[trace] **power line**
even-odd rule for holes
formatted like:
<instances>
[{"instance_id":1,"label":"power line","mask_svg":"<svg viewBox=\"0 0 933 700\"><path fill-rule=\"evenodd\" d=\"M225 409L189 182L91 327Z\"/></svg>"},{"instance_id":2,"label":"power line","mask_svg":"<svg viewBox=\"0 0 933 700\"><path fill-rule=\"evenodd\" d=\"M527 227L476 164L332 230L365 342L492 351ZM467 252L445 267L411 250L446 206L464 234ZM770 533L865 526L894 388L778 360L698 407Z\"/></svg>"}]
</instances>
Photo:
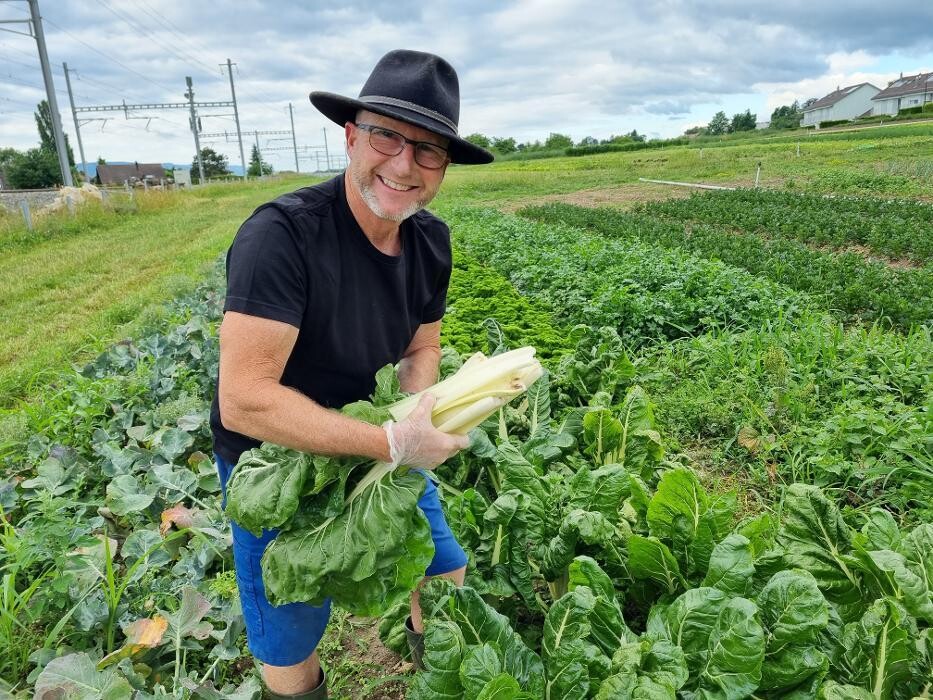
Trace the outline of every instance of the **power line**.
<instances>
[{"instance_id":1,"label":"power line","mask_svg":"<svg viewBox=\"0 0 933 700\"><path fill-rule=\"evenodd\" d=\"M104 58L120 66L129 72L141 78L147 82L168 92L173 93L177 91L177 88L171 88L164 85L153 80L147 76L131 68L118 60L94 47L66 30L50 20L44 17L44 21L55 28Z\"/></svg>"},{"instance_id":2,"label":"power line","mask_svg":"<svg viewBox=\"0 0 933 700\"><path fill-rule=\"evenodd\" d=\"M187 54L183 55L176 50L172 45L163 41L152 32L136 20L128 16L123 12L113 7L104 0L98 0L98 4L120 20L132 30L141 33L157 44L164 50L178 58L184 63L195 62L205 66L200 60ZM208 74L214 76L215 72L213 68L208 68Z\"/></svg>"},{"instance_id":3,"label":"power line","mask_svg":"<svg viewBox=\"0 0 933 700\"><path fill-rule=\"evenodd\" d=\"M141 3L136 3L136 7L143 12L154 19L160 25L181 40L182 43L186 43L192 49L199 50L180 30L176 30L175 26L169 21L151 10L147 7L145 2ZM195 53L180 47L179 49L197 63L204 67L212 76L215 72L215 68L200 60ZM208 60L212 60L213 57L207 56Z\"/></svg>"}]
</instances>

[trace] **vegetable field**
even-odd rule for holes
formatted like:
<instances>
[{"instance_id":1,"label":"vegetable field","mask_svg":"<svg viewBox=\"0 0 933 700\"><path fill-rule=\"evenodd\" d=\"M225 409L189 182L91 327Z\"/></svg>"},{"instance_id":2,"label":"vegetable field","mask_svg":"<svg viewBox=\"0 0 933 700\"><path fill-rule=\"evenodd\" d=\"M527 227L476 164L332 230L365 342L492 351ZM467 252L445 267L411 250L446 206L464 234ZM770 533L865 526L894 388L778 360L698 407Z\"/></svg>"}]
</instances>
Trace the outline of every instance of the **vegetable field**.
<instances>
[{"instance_id":1,"label":"vegetable field","mask_svg":"<svg viewBox=\"0 0 933 700\"><path fill-rule=\"evenodd\" d=\"M839 151L806 187L709 193L623 207L585 207L552 200L573 189L574 172L540 160L508 167L553 169L506 182L498 164L471 176L455 171L438 211L452 227L455 261L443 331L442 376L450 376L477 350L491 356L533 345L546 372L528 391L471 431L471 447L436 470L448 520L470 558L465 588L434 580L423 590L425 669L417 673L405 662L405 587L420 577L411 567L431 559L417 502L421 476L378 473L359 501L382 500L364 512L348 510L343 494L361 492L352 460L312 459L267 446L231 482L238 519L252 529L284 524L294 534L269 554L279 600L308 599L329 590L342 594L321 650L332 697L507 699L752 698L909 699L933 693L933 288L931 183L919 176L855 167L847 161L854 140L850 135L818 146ZM0 696L50 698L258 698L258 670L249 656L207 421L218 358L216 335L223 295L222 267L215 264L196 287L170 300L124 339L114 338L0 420ZM576 158L578 190L591 186L603 169L628 183L650 166L636 159L670 158L668 174L689 166L692 148L669 152ZM364 533L385 532L378 561L325 563L327 549L300 537L325 519L330 535L366 550ZM392 368L384 369L372 400L345 410L377 423L400 397ZM931 147L932 137L911 133L897 152L897 139L878 139L875 148L895 160ZM712 147L696 169L739 162L754 146ZM871 176L897 189L869 192Z\"/></svg>"}]
</instances>

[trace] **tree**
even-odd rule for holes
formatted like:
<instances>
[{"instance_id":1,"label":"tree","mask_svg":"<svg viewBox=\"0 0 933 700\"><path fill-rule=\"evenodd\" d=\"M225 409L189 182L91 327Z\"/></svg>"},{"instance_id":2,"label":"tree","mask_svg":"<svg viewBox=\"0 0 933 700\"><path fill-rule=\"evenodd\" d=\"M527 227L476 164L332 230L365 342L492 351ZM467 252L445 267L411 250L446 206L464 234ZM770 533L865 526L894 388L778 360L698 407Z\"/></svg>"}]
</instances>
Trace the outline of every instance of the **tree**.
<instances>
[{"instance_id":1,"label":"tree","mask_svg":"<svg viewBox=\"0 0 933 700\"><path fill-rule=\"evenodd\" d=\"M218 153L211 148L201 148L201 157L203 164L205 178L220 177L231 174L228 168L228 160L226 156ZM191 169L191 178L193 183L199 181L199 175L197 153L193 158Z\"/></svg>"},{"instance_id":2,"label":"tree","mask_svg":"<svg viewBox=\"0 0 933 700\"><path fill-rule=\"evenodd\" d=\"M40 138L40 148L45 149L57 154L57 150L54 135L54 129L49 104L47 100L43 100L37 105L37 109L34 115L36 122ZM74 155L66 134L64 135L66 152L69 164L73 169L75 165Z\"/></svg>"},{"instance_id":3,"label":"tree","mask_svg":"<svg viewBox=\"0 0 933 700\"><path fill-rule=\"evenodd\" d=\"M801 110L804 110L808 108L816 102L818 101L818 98L809 98L805 100L801 106Z\"/></svg>"},{"instance_id":4,"label":"tree","mask_svg":"<svg viewBox=\"0 0 933 700\"><path fill-rule=\"evenodd\" d=\"M719 111L714 116L707 126L707 130L710 135L721 135L727 133L729 126L729 121L724 111Z\"/></svg>"},{"instance_id":5,"label":"tree","mask_svg":"<svg viewBox=\"0 0 933 700\"><path fill-rule=\"evenodd\" d=\"M544 148L548 150L566 149L573 146L573 142L571 137L566 135L552 132L549 135L544 144Z\"/></svg>"},{"instance_id":6,"label":"tree","mask_svg":"<svg viewBox=\"0 0 933 700\"><path fill-rule=\"evenodd\" d=\"M586 136L579 141L577 145L578 147L582 147L593 146L598 145L598 140L594 137L590 136Z\"/></svg>"},{"instance_id":7,"label":"tree","mask_svg":"<svg viewBox=\"0 0 933 700\"><path fill-rule=\"evenodd\" d=\"M493 137L491 144L492 149L502 154L506 154L514 152L517 150L516 142L513 137Z\"/></svg>"},{"instance_id":8,"label":"tree","mask_svg":"<svg viewBox=\"0 0 933 700\"><path fill-rule=\"evenodd\" d=\"M733 117L729 126L729 131L732 132L748 131L756 129L757 115L751 113L748 108L744 113L736 113Z\"/></svg>"},{"instance_id":9,"label":"tree","mask_svg":"<svg viewBox=\"0 0 933 700\"><path fill-rule=\"evenodd\" d=\"M795 100L791 105L783 105L774 109L771 115L770 127L776 129L783 129L798 128L803 115L799 102Z\"/></svg>"},{"instance_id":10,"label":"tree","mask_svg":"<svg viewBox=\"0 0 933 700\"><path fill-rule=\"evenodd\" d=\"M97 165L106 165L107 161L101 156L99 156L97 160Z\"/></svg>"},{"instance_id":11,"label":"tree","mask_svg":"<svg viewBox=\"0 0 933 700\"><path fill-rule=\"evenodd\" d=\"M28 150L24 153L17 153L6 168L6 176L11 187L18 189L34 189L47 188L62 185L62 176L56 152L39 147Z\"/></svg>"},{"instance_id":12,"label":"tree","mask_svg":"<svg viewBox=\"0 0 933 700\"><path fill-rule=\"evenodd\" d=\"M474 133L465 137L465 140L475 145L485 149L489 149L491 144L490 139L486 136L482 134L478 133Z\"/></svg>"},{"instance_id":13,"label":"tree","mask_svg":"<svg viewBox=\"0 0 933 700\"><path fill-rule=\"evenodd\" d=\"M247 175L251 177L258 177L272 174L273 170L271 165L261 159L261 155L258 148L255 144L252 146L251 159L247 171Z\"/></svg>"},{"instance_id":14,"label":"tree","mask_svg":"<svg viewBox=\"0 0 933 700\"><path fill-rule=\"evenodd\" d=\"M643 135L638 134L637 130L633 129L627 136L634 142L644 142L647 138Z\"/></svg>"}]
</instances>

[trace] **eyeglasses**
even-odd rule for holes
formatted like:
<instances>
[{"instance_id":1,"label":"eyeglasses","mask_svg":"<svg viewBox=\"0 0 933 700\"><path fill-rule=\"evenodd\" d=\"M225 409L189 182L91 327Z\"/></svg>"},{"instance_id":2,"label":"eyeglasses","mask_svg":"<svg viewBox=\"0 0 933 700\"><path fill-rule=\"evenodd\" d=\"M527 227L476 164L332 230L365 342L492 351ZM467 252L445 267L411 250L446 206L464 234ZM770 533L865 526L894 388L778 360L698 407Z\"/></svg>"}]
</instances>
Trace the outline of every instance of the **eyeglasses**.
<instances>
[{"instance_id":1,"label":"eyeglasses","mask_svg":"<svg viewBox=\"0 0 933 700\"><path fill-rule=\"evenodd\" d=\"M402 152L407 143L412 144L414 151L414 159L417 164L428 169L440 169L448 162L448 150L438 145L429 142L412 140L393 130L383 127L358 122L355 127L369 132L369 143L372 148L383 155L394 156Z\"/></svg>"}]
</instances>

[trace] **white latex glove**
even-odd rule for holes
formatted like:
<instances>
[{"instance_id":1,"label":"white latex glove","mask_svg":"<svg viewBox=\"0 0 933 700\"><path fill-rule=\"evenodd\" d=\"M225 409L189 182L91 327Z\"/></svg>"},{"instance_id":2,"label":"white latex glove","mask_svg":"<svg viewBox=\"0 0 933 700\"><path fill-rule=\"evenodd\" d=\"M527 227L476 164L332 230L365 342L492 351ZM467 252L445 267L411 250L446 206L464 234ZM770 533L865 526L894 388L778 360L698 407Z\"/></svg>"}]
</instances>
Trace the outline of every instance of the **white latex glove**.
<instances>
[{"instance_id":1,"label":"white latex glove","mask_svg":"<svg viewBox=\"0 0 933 700\"><path fill-rule=\"evenodd\" d=\"M387 434L392 466L396 467L402 465L414 468L433 469L469 445L469 437L445 433L436 429L431 422L431 412L436 400L432 394L425 394L407 418L398 422L388 421L382 426Z\"/></svg>"}]
</instances>

